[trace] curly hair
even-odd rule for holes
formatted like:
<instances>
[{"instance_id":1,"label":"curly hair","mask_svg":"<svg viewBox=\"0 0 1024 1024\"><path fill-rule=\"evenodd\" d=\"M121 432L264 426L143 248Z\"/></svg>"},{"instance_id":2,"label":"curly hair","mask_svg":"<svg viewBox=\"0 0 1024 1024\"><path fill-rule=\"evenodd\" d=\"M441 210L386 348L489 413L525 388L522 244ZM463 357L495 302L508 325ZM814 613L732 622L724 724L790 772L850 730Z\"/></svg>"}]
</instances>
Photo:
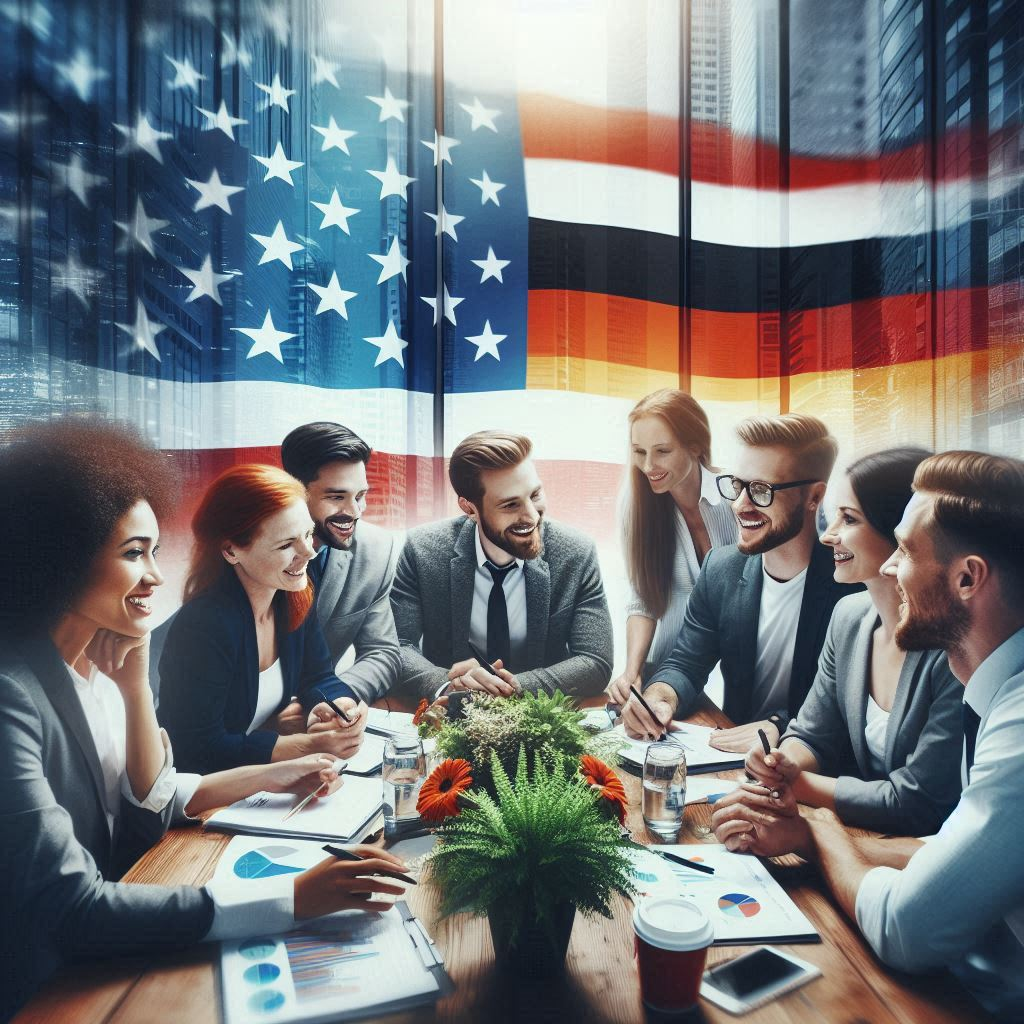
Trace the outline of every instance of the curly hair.
<instances>
[{"instance_id":1,"label":"curly hair","mask_svg":"<svg viewBox=\"0 0 1024 1024\"><path fill-rule=\"evenodd\" d=\"M169 510L176 495L177 479L168 459L143 441L130 427L104 420L90 418L56 420L32 424L17 431L0 451L0 531L7 554L0 567L0 633L11 635L54 627L87 587L94 561L121 518L139 501L148 501L158 518Z\"/></svg>"}]
</instances>

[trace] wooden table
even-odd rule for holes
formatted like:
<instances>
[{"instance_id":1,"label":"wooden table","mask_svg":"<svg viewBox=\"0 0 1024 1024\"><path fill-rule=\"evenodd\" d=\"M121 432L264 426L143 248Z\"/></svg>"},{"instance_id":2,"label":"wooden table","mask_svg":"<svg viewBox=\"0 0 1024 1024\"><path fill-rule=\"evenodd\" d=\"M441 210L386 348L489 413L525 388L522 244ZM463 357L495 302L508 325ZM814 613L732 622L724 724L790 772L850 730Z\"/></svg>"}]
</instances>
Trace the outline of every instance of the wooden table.
<instances>
[{"instance_id":1,"label":"wooden table","mask_svg":"<svg viewBox=\"0 0 1024 1024\"><path fill-rule=\"evenodd\" d=\"M563 980L540 987L505 983L493 968L493 951L486 920L464 916L437 923L430 886L411 888L407 900L439 944L456 989L433 1008L387 1017L388 1024L424 1022L582 1021L598 1024L627 1024L645 1019L634 965L630 902L618 898L613 919L576 917ZM847 1024L933 1024L990 1019L948 974L920 977L898 974L880 964L857 932L837 908L816 873L791 857L773 866L773 872L822 935L822 943L785 947L821 968L823 977L743 1018L751 1024L843 1022ZM17 1024L178 1024L219 1024L220 1002L216 945L208 944L174 956L100 963L66 970L15 1018ZM202 885L210 878L229 836L197 829L173 829L124 876L129 882ZM689 806L679 842L714 842L713 838L693 831L710 823L709 806ZM651 842L639 811L640 779L622 774L632 806L628 823L638 840ZM687 1019L728 1023L737 1019L703 1001ZM691 720L708 725L728 726L728 721L711 703ZM709 965L744 953L745 947L712 947Z\"/></svg>"}]
</instances>

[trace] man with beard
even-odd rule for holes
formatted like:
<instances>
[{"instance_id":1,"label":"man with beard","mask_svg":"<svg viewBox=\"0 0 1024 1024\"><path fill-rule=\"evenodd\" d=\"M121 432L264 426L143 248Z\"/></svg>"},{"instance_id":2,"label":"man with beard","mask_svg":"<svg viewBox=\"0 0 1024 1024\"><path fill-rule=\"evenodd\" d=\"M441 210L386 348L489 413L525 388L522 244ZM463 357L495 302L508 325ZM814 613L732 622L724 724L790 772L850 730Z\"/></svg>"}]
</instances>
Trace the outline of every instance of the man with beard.
<instances>
[{"instance_id":1,"label":"man with beard","mask_svg":"<svg viewBox=\"0 0 1024 1024\"><path fill-rule=\"evenodd\" d=\"M880 571L895 576L902 603L895 641L906 650L945 649L952 672L963 684L964 751L961 772L964 786L959 803L935 837L924 843L916 839L870 839L848 835L830 812L819 810L802 817L784 785L774 792L750 785L722 799L712 819L717 838L730 849L767 856L795 852L818 866L835 896L883 962L899 969L919 972L947 965L998 1020L1024 1020L1024 860L1021 856L1020 781L1024 771L1024 461L973 452L949 452L926 459L917 469L912 499L897 530L898 549Z\"/></svg>"},{"instance_id":2,"label":"man with beard","mask_svg":"<svg viewBox=\"0 0 1024 1024\"><path fill-rule=\"evenodd\" d=\"M546 504L542 485L530 456L533 444L523 435L485 430L465 438L452 453L448 475L464 515L410 530L396 570L391 599L402 652L403 687L430 699L445 690L475 690L500 695L544 689L581 697L599 694L609 681L612 661L612 630L594 543L579 532L545 518ZM470 650L470 642L497 668L481 665Z\"/></svg>"},{"instance_id":3,"label":"man with beard","mask_svg":"<svg viewBox=\"0 0 1024 1024\"><path fill-rule=\"evenodd\" d=\"M623 705L623 723L629 736L659 738L673 718L684 718L692 709L717 662L724 678L724 711L738 726L712 733L711 743L721 750L746 752L763 728L773 746L804 701L814 678L832 609L839 599L864 587L834 582L832 550L818 543L817 515L839 447L822 421L810 415L790 414L773 417L751 417L737 426L741 447L732 472L718 476L719 493L732 503L739 528L739 543L711 550L690 596L677 644L644 689L645 698L657 717L657 722L634 700Z\"/></svg>"},{"instance_id":4,"label":"man with beard","mask_svg":"<svg viewBox=\"0 0 1024 1024\"><path fill-rule=\"evenodd\" d=\"M402 662L389 597L396 551L392 535L362 519L369 488L366 471L372 449L347 427L330 422L310 422L288 433L280 448L283 468L306 485L308 509L315 525L314 545L318 552L307 568L316 592L316 611L335 664L353 647L355 662L340 673L344 681L368 705L386 693L398 678Z\"/></svg>"}]
</instances>

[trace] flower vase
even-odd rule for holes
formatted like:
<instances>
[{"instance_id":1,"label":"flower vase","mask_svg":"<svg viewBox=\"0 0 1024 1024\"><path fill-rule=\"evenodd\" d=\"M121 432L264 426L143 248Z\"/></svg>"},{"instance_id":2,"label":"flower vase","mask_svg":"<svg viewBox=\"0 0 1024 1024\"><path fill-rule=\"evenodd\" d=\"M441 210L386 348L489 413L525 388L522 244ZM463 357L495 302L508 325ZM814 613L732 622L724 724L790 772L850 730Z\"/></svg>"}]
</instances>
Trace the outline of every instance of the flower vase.
<instances>
[{"instance_id":1,"label":"flower vase","mask_svg":"<svg viewBox=\"0 0 1024 1024\"><path fill-rule=\"evenodd\" d=\"M550 922L540 922L534 913L524 912L515 929L513 919L504 915L488 917L495 957L496 965L502 972L522 978L541 978L560 973L563 969L576 911L575 904L563 901L552 908Z\"/></svg>"}]
</instances>

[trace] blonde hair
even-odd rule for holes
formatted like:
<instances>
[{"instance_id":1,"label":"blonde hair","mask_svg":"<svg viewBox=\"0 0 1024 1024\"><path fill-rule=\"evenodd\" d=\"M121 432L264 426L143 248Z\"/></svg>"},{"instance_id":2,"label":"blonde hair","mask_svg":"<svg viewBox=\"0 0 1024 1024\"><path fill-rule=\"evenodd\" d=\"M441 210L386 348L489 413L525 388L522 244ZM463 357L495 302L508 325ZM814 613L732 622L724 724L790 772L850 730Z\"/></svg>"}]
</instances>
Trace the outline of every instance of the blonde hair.
<instances>
[{"instance_id":1,"label":"blonde hair","mask_svg":"<svg viewBox=\"0 0 1024 1024\"><path fill-rule=\"evenodd\" d=\"M799 413L788 413L777 416L754 416L741 421L736 428L737 436L742 443L750 447L779 447L788 449L800 463L802 475L824 482L828 481L834 467L838 452L838 444L823 421L811 415Z\"/></svg>"},{"instance_id":2,"label":"blonde hair","mask_svg":"<svg viewBox=\"0 0 1024 1024\"><path fill-rule=\"evenodd\" d=\"M480 504L484 491L480 476L484 471L517 466L531 455L533 443L523 435L493 430L486 430L471 434L458 444L451 455L448 472L450 481L455 493L476 505Z\"/></svg>"},{"instance_id":3,"label":"blonde hair","mask_svg":"<svg viewBox=\"0 0 1024 1024\"><path fill-rule=\"evenodd\" d=\"M667 608L671 592L676 550L675 503L671 494L655 494L637 466L632 464L628 476L629 492L623 520L623 541L629 581L646 608L657 618L661 618ZM676 389L661 389L641 399L628 414L629 427L642 417L656 416L663 420L679 444L687 448L696 447L701 466L709 466L711 459L711 436L708 418L702 407L689 393Z\"/></svg>"}]
</instances>

